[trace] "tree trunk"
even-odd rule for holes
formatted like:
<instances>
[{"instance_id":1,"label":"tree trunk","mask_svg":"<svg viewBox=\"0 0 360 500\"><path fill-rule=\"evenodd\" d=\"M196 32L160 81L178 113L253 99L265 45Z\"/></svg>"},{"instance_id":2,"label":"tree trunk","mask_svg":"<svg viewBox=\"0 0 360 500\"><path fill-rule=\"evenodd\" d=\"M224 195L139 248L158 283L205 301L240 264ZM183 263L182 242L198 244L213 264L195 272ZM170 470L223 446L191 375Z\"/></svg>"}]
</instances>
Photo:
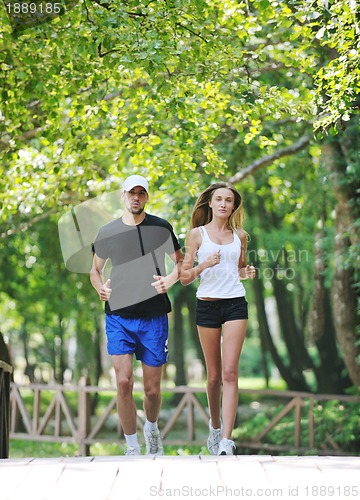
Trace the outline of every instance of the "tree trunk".
<instances>
[{"instance_id":1,"label":"tree trunk","mask_svg":"<svg viewBox=\"0 0 360 500\"><path fill-rule=\"evenodd\" d=\"M269 325L267 319L264 300L262 284L260 278L256 278L252 283L255 294L255 303L257 311L257 315L259 326L259 330L261 349L262 366L267 388L269 385L270 375L267 363L267 353L269 352L280 373L284 376L285 372L284 366L278 354L275 346L272 341ZM280 366L277 366L276 359Z\"/></svg>"},{"instance_id":2,"label":"tree trunk","mask_svg":"<svg viewBox=\"0 0 360 500\"><path fill-rule=\"evenodd\" d=\"M308 315L307 325L307 329L309 333L309 340L311 344L315 344L319 354L320 364L314 368L317 382L317 392L324 393L343 393L344 389L351 384L350 378L342 376L345 367L338 351L329 292L325 285L325 278L326 260L323 248L324 228L324 218L318 222L319 231L315 234L314 255L314 286L313 301L311 309Z\"/></svg>"},{"instance_id":3,"label":"tree trunk","mask_svg":"<svg viewBox=\"0 0 360 500\"><path fill-rule=\"evenodd\" d=\"M260 278L256 278L253 282L255 293L255 299L259 324L260 336L271 356L273 361L287 385L290 390L307 390L307 387L304 386L305 382L302 375L299 375L298 371L294 369L294 366L290 365L286 366L278 352L276 347L273 341L267 319L264 300L262 283Z\"/></svg>"},{"instance_id":4,"label":"tree trunk","mask_svg":"<svg viewBox=\"0 0 360 500\"><path fill-rule=\"evenodd\" d=\"M94 385L98 386L100 378L103 372L102 362L101 357L101 340L102 334L99 315L95 314L93 315L94 321L94 325L93 348L93 353L95 365L94 376ZM91 398L91 415L95 415L95 412L98 404L99 398L99 393L95 391ZM88 373L89 381L91 384L90 378Z\"/></svg>"},{"instance_id":5,"label":"tree trunk","mask_svg":"<svg viewBox=\"0 0 360 500\"><path fill-rule=\"evenodd\" d=\"M317 384L317 392L322 393L331 393L342 394L346 388L351 385L351 381L348 376L343 375L345 367L343 360L339 355L338 348L336 342L336 337L334 325L329 291L325 288L324 301L324 319L323 332L321 336L316 339L316 344L321 362L319 367L315 369Z\"/></svg>"},{"instance_id":6,"label":"tree trunk","mask_svg":"<svg viewBox=\"0 0 360 500\"><path fill-rule=\"evenodd\" d=\"M349 375L354 385L360 386L360 366L358 360L360 354L359 337L356 330L358 318L357 313L358 297L356 292L354 278L356 271L345 263L351 245L359 244L359 238L355 228L358 214L355 212L356 188L354 184L346 183L346 169L351 159L349 151L349 141L346 133L323 144L322 157L328 170L330 171L337 203L335 210L334 272L332 287L332 303L334 314L334 322L336 334ZM339 144L341 139L344 144Z\"/></svg>"},{"instance_id":7,"label":"tree trunk","mask_svg":"<svg viewBox=\"0 0 360 500\"><path fill-rule=\"evenodd\" d=\"M323 228L325 220L321 219L317 222L320 229L315 233L314 250L314 287L313 291L312 304L309 311L307 321L307 328L310 343L314 343L324 334L325 316L325 261L322 247L322 243L324 236L324 232Z\"/></svg>"},{"instance_id":8,"label":"tree trunk","mask_svg":"<svg viewBox=\"0 0 360 500\"><path fill-rule=\"evenodd\" d=\"M189 329L190 335L195 347L196 353L197 358L200 359L205 371L205 361L204 356L199 337L196 325L196 300L194 300L194 296L195 292L194 292L192 287L188 287L185 289L186 293L184 295L184 301L188 310Z\"/></svg>"},{"instance_id":9,"label":"tree trunk","mask_svg":"<svg viewBox=\"0 0 360 500\"><path fill-rule=\"evenodd\" d=\"M95 385L98 385L100 378L103 374L103 370L101 356L101 346L102 334L101 327L99 323L99 316L94 313L94 326L95 324L93 344L94 346L95 368Z\"/></svg>"},{"instance_id":10,"label":"tree trunk","mask_svg":"<svg viewBox=\"0 0 360 500\"><path fill-rule=\"evenodd\" d=\"M65 360L65 356L64 335L63 318L62 314L58 314L58 336L59 340L58 351L59 360L58 367L59 369L57 374L56 379L60 384L64 384L64 374L66 367Z\"/></svg>"},{"instance_id":11,"label":"tree trunk","mask_svg":"<svg viewBox=\"0 0 360 500\"><path fill-rule=\"evenodd\" d=\"M20 335L22 340L23 346L25 365L24 374L29 378L29 382L31 383L35 383L35 365L30 363L29 360L29 348L26 321L24 320L20 328Z\"/></svg>"},{"instance_id":12,"label":"tree trunk","mask_svg":"<svg viewBox=\"0 0 360 500\"><path fill-rule=\"evenodd\" d=\"M5 342L3 336L3 335L0 331L0 360L12 366L11 358L10 355L9 350L6 343Z\"/></svg>"},{"instance_id":13,"label":"tree trunk","mask_svg":"<svg viewBox=\"0 0 360 500\"><path fill-rule=\"evenodd\" d=\"M183 297L182 289L180 293L176 294L173 304L174 314L174 326L173 330L174 334L173 345L173 354L176 368L175 385L186 385L186 380L185 363L184 352L185 348L184 343L184 325L182 313Z\"/></svg>"},{"instance_id":14,"label":"tree trunk","mask_svg":"<svg viewBox=\"0 0 360 500\"><path fill-rule=\"evenodd\" d=\"M313 368L313 364L307 352L304 341L304 337L300 334L296 325L293 306L289 293L286 289L283 281L277 278L276 273L274 268L274 276L272 281L274 294L276 300L280 324L282 336L286 344L289 358L290 366L294 376L297 381L297 385L296 390L310 390L303 374L303 369Z\"/></svg>"},{"instance_id":15,"label":"tree trunk","mask_svg":"<svg viewBox=\"0 0 360 500\"><path fill-rule=\"evenodd\" d=\"M338 341L343 355L344 361L354 385L360 386L360 366L358 362L358 357L360 356L359 337L356 331L357 321L357 298L355 292L353 280L353 271L344 268L343 261L344 255L350 245L349 238L343 235L346 229L342 221L341 210L345 209L339 203L336 210L335 263L335 270L332 289L332 298L334 313L334 322Z\"/></svg>"}]
</instances>

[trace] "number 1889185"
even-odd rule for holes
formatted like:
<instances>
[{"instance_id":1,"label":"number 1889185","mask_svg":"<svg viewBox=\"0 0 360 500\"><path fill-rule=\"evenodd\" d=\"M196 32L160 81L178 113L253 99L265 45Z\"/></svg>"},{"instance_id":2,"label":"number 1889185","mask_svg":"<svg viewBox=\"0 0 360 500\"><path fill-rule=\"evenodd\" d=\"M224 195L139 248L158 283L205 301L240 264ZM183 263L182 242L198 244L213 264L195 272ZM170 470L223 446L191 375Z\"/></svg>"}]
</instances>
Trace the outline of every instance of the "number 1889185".
<instances>
[{"instance_id":1,"label":"number 1889185","mask_svg":"<svg viewBox=\"0 0 360 500\"><path fill-rule=\"evenodd\" d=\"M12 15L31 14L60 14L61 10L61 3L52 3L48 2L44 3L37 3L29 2L31 3L19 2L15 2L13 3L5 3L6 11L7 9L8 14Z\"/></svg>"}]
</instances>

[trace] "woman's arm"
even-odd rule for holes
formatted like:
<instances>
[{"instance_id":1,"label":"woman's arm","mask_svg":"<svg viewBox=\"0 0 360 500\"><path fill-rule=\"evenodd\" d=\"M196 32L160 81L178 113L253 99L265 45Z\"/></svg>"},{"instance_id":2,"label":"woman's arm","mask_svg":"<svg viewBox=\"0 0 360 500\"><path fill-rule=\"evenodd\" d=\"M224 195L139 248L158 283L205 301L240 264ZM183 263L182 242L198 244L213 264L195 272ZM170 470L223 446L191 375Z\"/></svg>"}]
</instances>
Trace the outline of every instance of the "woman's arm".
<instances>
[{"instance_id":1,"label":"woman's arm","mask_svg":"<svg viewBox=\"0 0 360 500\"><path fill-rule=\"evenodd\" d=\"M181 268L180 279L181 284L185 286L193 282L206 268L211 267L219 263L220 259L220 250L211 255L204 261L194 267L195 258L198 250L201 244L201 236L199 228L194 228L189 231L186 241L186 251L183 263Z\"/></svg>"},{"instance_id":2,"label":"woman's arm","mask_svg":"<svg viewBox=\"0 0 360 500\"><path fill-rule=\"evenodd\" d=\"M254 266L246 264L247 241L246 233L242 230L238 229L237 232L241 242L241 252L238 265L239 273L239 278L242 280L250 278L254 278L256 275L256 270Z\"/></svg>"}]
</instances>

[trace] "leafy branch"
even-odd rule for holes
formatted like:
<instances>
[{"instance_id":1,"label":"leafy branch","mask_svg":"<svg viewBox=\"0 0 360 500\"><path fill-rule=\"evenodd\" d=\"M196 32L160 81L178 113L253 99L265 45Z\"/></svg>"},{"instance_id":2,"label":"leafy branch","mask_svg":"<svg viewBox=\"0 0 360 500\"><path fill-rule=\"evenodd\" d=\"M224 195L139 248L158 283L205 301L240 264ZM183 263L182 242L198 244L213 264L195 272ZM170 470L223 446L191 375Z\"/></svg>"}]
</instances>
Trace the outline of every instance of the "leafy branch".
<instances>
[{"instance_id":1,"label":"leafy branch","mask_svg":"<svg viewBox=\"0 0 360 500\"><path fill-rule=\"evenodd\" d=\"M295 154L299 151L303 149L308 146L310 139L308 135L303 135L298 141L287 147L280 149L269 155L266 155L252 163L229 178L228 181L234 184L239 182L248 176L252 174L258 170L271 164L278 159L286 156L290 156Z\"/></svg>"}]
</instances>

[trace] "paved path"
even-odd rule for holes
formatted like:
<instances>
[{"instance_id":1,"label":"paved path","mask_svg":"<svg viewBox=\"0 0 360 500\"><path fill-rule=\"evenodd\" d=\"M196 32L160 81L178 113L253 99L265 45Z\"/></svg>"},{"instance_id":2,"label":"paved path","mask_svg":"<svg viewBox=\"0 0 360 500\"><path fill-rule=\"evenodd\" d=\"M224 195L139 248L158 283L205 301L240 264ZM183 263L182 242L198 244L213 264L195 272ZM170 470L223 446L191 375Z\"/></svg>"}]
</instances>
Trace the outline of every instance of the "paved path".
<instances>
[{"instance_id":1,"label":"paved path","mask_svg":"<svg viewBox=\"0 0 360 500\"><path fill-rule=\"evenodd\" d=\"M0 500L113 500L188 499L241 499L245 498L260 499L309 499L360 500L360 457L278 457L257 455L228 457L204 456L126 457L120 456L94 457L14 459L0 460Z\"/></svg>"}]
</instances>

